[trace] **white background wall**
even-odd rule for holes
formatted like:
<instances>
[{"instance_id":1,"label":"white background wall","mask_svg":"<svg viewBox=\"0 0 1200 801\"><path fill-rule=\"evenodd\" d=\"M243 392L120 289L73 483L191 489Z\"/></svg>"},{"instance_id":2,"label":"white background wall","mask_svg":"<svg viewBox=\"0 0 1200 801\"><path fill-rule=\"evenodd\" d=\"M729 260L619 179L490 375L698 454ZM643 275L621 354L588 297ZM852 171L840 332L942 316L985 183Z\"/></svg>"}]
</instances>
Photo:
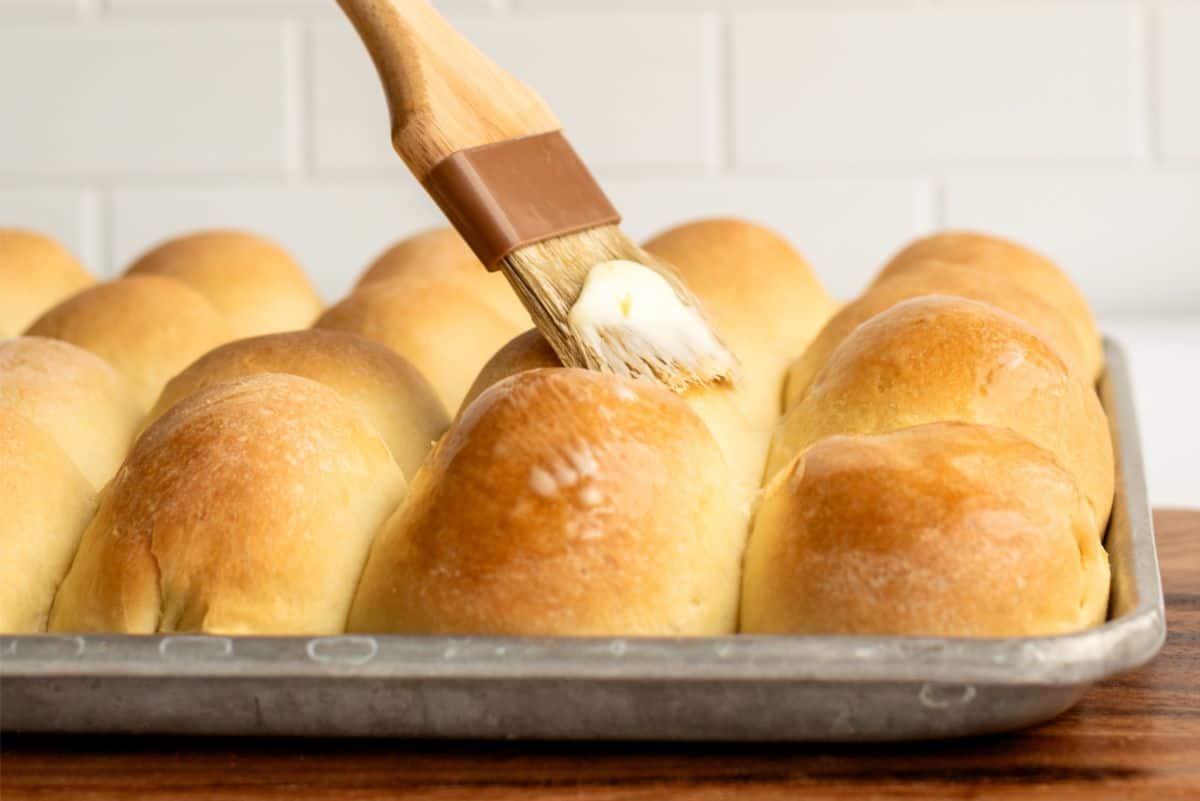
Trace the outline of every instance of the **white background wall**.
<instances>
[{"instance_id":1,"label":"white background wall","mask_svg":"<svg viewBox=\"0 0 1200 801\"><path fill-rule=\"evenodd\" d=\"M1200 505L1200 378L1200 0L448 0L439 4L485 51L542 91L613 195L635 236L696 215L732 212L771 224L794 239L837 295L851 297L895 248L925 231L944 226L976 227L1016 237L1058 259L1084 288L1106 328L1131 346L1156 503ZM384 107L370 64L332 0L0 0L0 224L30 225L60 237L98 272L111 275L155 240L196 227L234 225L270 234L294 251L329 299L337 298L371 257L396 238L438 219L390 151Z\"/></svg>"}]
</instances>

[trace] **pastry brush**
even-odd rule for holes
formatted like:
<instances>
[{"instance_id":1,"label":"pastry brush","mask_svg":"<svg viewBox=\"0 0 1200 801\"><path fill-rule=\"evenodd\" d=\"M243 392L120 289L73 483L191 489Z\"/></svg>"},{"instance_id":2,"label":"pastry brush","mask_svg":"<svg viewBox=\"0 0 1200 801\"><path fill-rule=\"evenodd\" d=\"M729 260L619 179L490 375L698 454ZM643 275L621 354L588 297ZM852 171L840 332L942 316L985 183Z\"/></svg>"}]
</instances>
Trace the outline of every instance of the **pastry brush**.
<instances>
[{"instance_id":1,"label":"pastry brush","mask_svg":"<svg viewBox=\"0 0 1200 801\"><path fill-rule=\"evenodd\" d=\"M559 121L539 95L489 60L448 24L426 0L337 0L363 40L379 74L390 110L392 146L488 269L503 271L537 326L564 364L634 377L652 377L674 390L731 377L736 363L704 317L699 303L670 267L641 250L619 228L620 217L562 133ZM601 273L609 279L576 309L589 278L603 284ZM596 271L591 268L611 262L633 269ZM610 307L598 314L583 313Z\"/></svg>"}]
</instances>

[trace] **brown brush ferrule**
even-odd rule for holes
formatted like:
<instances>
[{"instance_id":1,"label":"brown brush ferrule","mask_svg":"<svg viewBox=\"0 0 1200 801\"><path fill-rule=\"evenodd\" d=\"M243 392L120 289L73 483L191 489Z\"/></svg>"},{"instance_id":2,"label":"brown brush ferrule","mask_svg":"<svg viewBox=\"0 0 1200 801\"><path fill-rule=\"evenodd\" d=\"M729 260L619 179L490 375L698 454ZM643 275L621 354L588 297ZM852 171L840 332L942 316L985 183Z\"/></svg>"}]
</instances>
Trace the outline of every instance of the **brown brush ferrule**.
<instances>
[{"instance_id":1,"label":"brown brush ferrule","mask_svg":"<svg viewBox=\"0 0 1200 801\"><path fill-rule=\"evenodd\" d=\"M502 259L514 251L537 242L620 221L620 216L583 162L560 131L556 131L460 150L435 165L424 181L425 188L489 271L497 270Z\"/></svg>"}]
</instances>

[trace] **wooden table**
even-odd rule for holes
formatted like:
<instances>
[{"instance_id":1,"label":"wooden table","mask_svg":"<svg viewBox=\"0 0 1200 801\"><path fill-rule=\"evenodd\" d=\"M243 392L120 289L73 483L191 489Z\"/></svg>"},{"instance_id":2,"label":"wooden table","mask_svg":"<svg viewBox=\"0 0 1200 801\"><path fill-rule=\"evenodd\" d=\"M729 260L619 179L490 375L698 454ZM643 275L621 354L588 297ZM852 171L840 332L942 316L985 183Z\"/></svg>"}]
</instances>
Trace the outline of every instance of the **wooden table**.
<instances>
[{"instance_id":1,"label":"wooden table","mask_svg":"<svg viewBox=\"0 0 1200 801\"><path fill-rule=\"evenodd\" d=\"M632 799L649 798L745 799L783 795L826 798L1034 798L1200 799L1200 511L1162 511L1156 517L1170 634L1161 655L1149 666L1095 688L1072 712L1031 731L962 741L874 746L445 743L441 742L42 737L4 737L0 759L0 796L6 801L25 799L368 799L411 797L490 799Z\"/></svg>"}]
</instances>

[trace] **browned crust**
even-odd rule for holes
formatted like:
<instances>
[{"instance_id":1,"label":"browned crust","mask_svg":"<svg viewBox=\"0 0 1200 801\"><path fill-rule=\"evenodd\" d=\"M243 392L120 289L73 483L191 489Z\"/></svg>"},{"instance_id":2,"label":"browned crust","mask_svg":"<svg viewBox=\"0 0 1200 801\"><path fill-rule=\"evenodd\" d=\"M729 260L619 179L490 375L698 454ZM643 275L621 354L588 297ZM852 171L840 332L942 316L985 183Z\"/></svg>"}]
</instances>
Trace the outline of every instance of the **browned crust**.
<instances>
[{"instance_id":1,"label":"browned crust","mask_svg":"<svg viewBox=\"0 0 1200 801\"><path fill-rule=\"evenodd\" d=\"M677 396L648 384L574 369L554 368L522 372L494 385L472 404L446 434L414 481L409 501L376 539L350 618L350 630L434 633L555 634L718 634L734 630L740 557L744 538L724 461L705 426Z\"/></svg>"},{"instance_id":2,"label":"browned crust","mask_svg":"<svg viewBox=\"0 0 1200 801\"><path fill-rule=\"evenodd\" d=\"M741 628L752 633L835 634L845 633L947 636L1020 636L1064 633L1100 623L1106 614L1109 568L1088 508L1071 477L1051 455L1009 430L957 423L934 423L879 436L834 436L819 441L777 474L767 489L748 545Z\"/></svg>"},{"instance_id":3,"label":"browned crust","mask_svg":"<svg viewBox=\"0 0 1200 801\"><path fill-rule=\"evenodd\" d=\"M142 434L120 471L106 490L52 609L50 630L131 632L194 631L234 634L336 633L341 631L372 536L403 495L404 479L381 439L363 417L334 391L308 379L282 374L257 374L216 385L178 404Z\"/></svg>"}]
</instances>

